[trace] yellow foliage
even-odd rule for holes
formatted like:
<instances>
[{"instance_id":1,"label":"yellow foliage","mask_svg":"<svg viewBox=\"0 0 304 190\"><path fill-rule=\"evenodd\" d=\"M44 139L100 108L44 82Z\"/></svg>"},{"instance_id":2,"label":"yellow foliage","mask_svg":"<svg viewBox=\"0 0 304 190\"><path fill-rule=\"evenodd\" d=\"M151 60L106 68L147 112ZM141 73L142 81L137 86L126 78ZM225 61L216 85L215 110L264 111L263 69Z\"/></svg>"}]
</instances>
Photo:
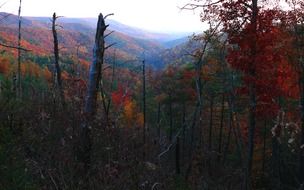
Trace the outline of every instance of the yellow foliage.
<instances>
[{"instance_id":1,"label":"yellow foliage","mask_svg":"<svg viewBox=\"0 0 304 190\"><path fill-rule=\"evenodd\" d=\"M124 106L124 117L126 121L126 123L128 124L129 128L132 123L133 123L135 115L136 103L134 101L130 100L131 101L127 101Z\"/></svg>"}]
</instances>

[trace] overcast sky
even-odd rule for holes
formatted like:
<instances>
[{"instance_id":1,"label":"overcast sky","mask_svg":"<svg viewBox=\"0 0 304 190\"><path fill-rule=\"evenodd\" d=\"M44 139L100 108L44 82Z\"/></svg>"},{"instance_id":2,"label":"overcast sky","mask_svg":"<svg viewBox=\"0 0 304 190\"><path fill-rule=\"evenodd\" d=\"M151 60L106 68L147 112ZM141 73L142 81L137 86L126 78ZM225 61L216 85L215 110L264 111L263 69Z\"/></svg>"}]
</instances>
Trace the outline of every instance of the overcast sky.
<instances>
[{"instance_id":1,"label":"overcast sky","mask_svg":"<svg viewBox=\"0 0 304 190\"><path fill-rule=\"evenodd\" d=\"M198 12L194 13L193 11L181 11L179 8L191 0L22 0L23 5L22 10L22 16L51 16L55 11L58 15L68 17L97 17L100 12L104 14L112 13L116 14L110 18L128 25L134 26L154 31L165 32L198 32L203 30L204 26L200 21ZM5 3L0 10L2 12L8 12L17 14L19 0L0 0L0 5Z\"/></svg>"}]
</instances>

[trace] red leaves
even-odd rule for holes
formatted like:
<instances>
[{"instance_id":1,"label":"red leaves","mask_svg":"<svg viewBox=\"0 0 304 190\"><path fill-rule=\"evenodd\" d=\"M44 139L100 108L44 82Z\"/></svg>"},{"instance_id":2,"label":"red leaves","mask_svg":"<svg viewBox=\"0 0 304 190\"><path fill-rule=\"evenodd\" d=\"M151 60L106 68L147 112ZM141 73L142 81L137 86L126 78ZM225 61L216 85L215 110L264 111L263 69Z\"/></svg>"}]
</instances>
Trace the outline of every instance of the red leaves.
<instances>
[{"instance_id":1,"label":"red leaves","mask_svg":"<svg viewBox=\"0 0 304 190\"><path fill-rule=\"evenodd\" d=\"M257 116L270 117L274 117L279 109L277 101L278 97L287 96L288 92L286 84L285 80L290 80L285 76L294 76L295 72L288 68L288 62L286 54L286 48L289 42L288 40L281 40L286 38L286 33L280 28L274 24L274 20L276 20L276 12L272 10L270 11L264 11L259 14L257 31L252 30L251 25L247 25L238 35L232 34L230 36L230 43L233 43L233 48L230 49L227 59L231 66L241 72L242 74L245 87L239 92L248 94L248 84L254 84L256 90L257 104ZM256 41L252 40L255 36Z\"/></svg>"},{"instance_id":2,"label":"red leaves","mask_svg":"<svg viewBox=\"0 0 304 190\"><path fill-rule=\"evenodd\" d=\"M128 89L124 89L123 86L119 85L117 90L113 92L112 93L112 100L113 104L117 109L120 106L125 105L129 100L130 102L130 94L128 93Z\"/></svg>"},{"instance_id":3,"label":"red leaves","mask_svg":"<svg viewBox=\"0 0 304 190\"><path fill-rule=\"evenodd\" d=\"M195 71L191 71L185 70L183 72L183 79L186 80L190 80L194 79L195 75Z\"/></svg>"}]
</instances>

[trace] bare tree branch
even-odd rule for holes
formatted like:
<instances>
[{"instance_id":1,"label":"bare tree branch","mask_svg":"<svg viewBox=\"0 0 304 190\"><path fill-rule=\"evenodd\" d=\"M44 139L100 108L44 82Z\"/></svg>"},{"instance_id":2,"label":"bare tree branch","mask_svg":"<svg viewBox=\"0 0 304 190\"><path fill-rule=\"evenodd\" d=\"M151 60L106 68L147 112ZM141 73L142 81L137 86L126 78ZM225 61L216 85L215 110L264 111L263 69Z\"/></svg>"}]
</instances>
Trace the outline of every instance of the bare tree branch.
<instances>
[{"instance_id":1,"label":"bare tree branch","mask_svg":"<svg viewBox=\"0 0 304 190\"><path fill-rule=\"evenodd\" d=\"M109 66L108 66L104 68L103 67L103 71L104 71L112 67L110 64Z\"/></svg>"},{"instance_id":2,"label":"bare tree branch","mask_svg":"<svg viewBox=\"0 0 304 190\"><path fill-rule=\"evenodd\" d=\"M113 46L117 44L116 42L114 43L113 43L105 47L105 50L108 49Z\"/></svg>"},{"instance_id":3,"label":"bare tree branch","mask_svg":"<svg viewBox=\"0 0 304 190\"><path fill-rule=\"evenodd\" d=\"M170 150L176 143L177 138L180 134L183 128L180 128L176 135L175 135L174 139L170 145L168 146L166 150L162 152L158 155L158 159L159 159L165 154L169 151L170 151Z\"/></svg>"},{"instance_id":4,"label":"bare tree branch","mask_svg":"<svg viewBox=\"0 0 304 190\"><path fill-rule=\"evenodd\" d=\"M222 2L224 0L219 0L215 2L212 2L205 4L189 3L188 3L179 9L184 10L194 10L198 8L202 8L218 4Z\"/></svg>"},{"instance_id":5,"label":"bare tree branch","mask_svg":"<svg viewBox=\"0 0 304 190\"><path fill-rule=\"evenodd\" d=\"M109 13L111 14L107 14L104 18L104 21L107 17L112 16L114 15L114 13Z\"/></svg>"},{"instance_id":6,"label":"bare tree branch","mask_svg":"<svg viewBox=\"0 0 304 190\"><path fill-rule=\"evenodd\" d=\"M28 51L32 51L33 50L26 49L21 47L8 45L0 42L0 46L7 47L5 48L17 49L18 50L19 49L23 51L30 52Z\"/></svg>"},{"instance_id":7,"label":"bare tree branch","mask_svg":"<svg viewBox=\"0 0 304 190\"><path fill-rule=\"evenodd\" d=\"M110 32L107 34L106 34L104 38L108 37L109 36L116 31L112 31Z\"/></svg>"}]
</instances>

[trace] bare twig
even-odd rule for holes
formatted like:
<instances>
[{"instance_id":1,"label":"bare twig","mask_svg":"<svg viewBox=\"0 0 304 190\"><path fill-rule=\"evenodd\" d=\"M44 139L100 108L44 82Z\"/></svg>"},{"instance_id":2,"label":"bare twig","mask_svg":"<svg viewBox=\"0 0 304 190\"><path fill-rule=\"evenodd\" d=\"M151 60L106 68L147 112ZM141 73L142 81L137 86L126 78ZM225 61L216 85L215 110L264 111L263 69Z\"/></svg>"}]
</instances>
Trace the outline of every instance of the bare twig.
<instances>
[{"instance_id":1,"label":"bare twig","mask_svg":"<svg viewBox=\"0 0 304 190\"><path fill-rule=\"evenodd\" d=\"M113 43L109 45L106 47L105 46L105 50L108 49L113 46L117 44L116 42L114 43Z\"/></svg>"},{"instance_id":2,"label":"bare twig","mask_svg":"<svg viewBox=\"0 0 304 190\"><path fill-rule=\"evenodd\" d=\"M108 34L106 34L104 38L106 38L107 37L113 33L115 32L113 31L109 32Z\"/></svg>"},{"instance_id":3,"label":"bare twig","mask_svg":"<svg viewBox=\"0 0 304 190\"><path fill-rule=\"evenodd\" d=\"M104 21L107 17L111 16L115 15L113 14L115 13L109 13L111 14L106 14L108 15L104 16Z\"/></svg>"},{"instance_id":4,"label":"bare twig","mask_svg":"<svg viewBox=\"0 0 304 190\"><path fill-rule=\"evenodd\" d=\"M18 50L19 49L23 51L26 51L27 52L32 50L26 49L21 47L8 45L0 42L0 46L7 47L5 48L17 49Z\"/></svg>"},{"instance_id":5,"label":"bare twig","mask_svg":"<svg viewBox=\"0 0 304 190\"><path fill-rule=\"evenodd\" d=\"M112 67L110 64L109 66L108 66L104 68L103 67L103 71L104 71Z\"/></svg>"},{"instance_id":6,"label":"bare twig","mask_svg":"<svg viewBox=\"0 0 304 190\"><path fill-rule=\"evenodd\" d=\"M212 2L205 4L192 3L188 3L179 9L184 10L194 10L198 8L202 8L218 4L222 2L224 0L217 0L219 1Z\"/></svg>"},{"instance_id":7,"label":"bare twig","mask_svg":"<svg viewBox=\"0 0 304 190\"><path fill-rule=\"evenodd\" d=\"M177 138L180 134L182 130L182 129L181 127L175 136L174 139L170 145L168 146L166 150L162 152L158 155L158 159L159 159L169 151L170 151L170 150L176 143Z\"/></svg>"},{"instance_id":8,"label":"bare twig","mask_svg":"<svg viewBox=\"0 0 304 190\"><path fill-rule=\"evenodd\" d=\"M151 188L151 190L155 190L156 188L156 186L161 185L160 183L156 182L156 184L155 182Z\"/></svg>"},{"instance_id":9,"label":"bare twig","mask_svg":"<svg viewBox=\"0 0 304 190\"><path fill-rule=\"evenodd\" d=\"M51 180L54 185L56 190L59 190L58 186L53 177L51 173L47 170L46 170Z\"/></svg>"}]
</instances>

